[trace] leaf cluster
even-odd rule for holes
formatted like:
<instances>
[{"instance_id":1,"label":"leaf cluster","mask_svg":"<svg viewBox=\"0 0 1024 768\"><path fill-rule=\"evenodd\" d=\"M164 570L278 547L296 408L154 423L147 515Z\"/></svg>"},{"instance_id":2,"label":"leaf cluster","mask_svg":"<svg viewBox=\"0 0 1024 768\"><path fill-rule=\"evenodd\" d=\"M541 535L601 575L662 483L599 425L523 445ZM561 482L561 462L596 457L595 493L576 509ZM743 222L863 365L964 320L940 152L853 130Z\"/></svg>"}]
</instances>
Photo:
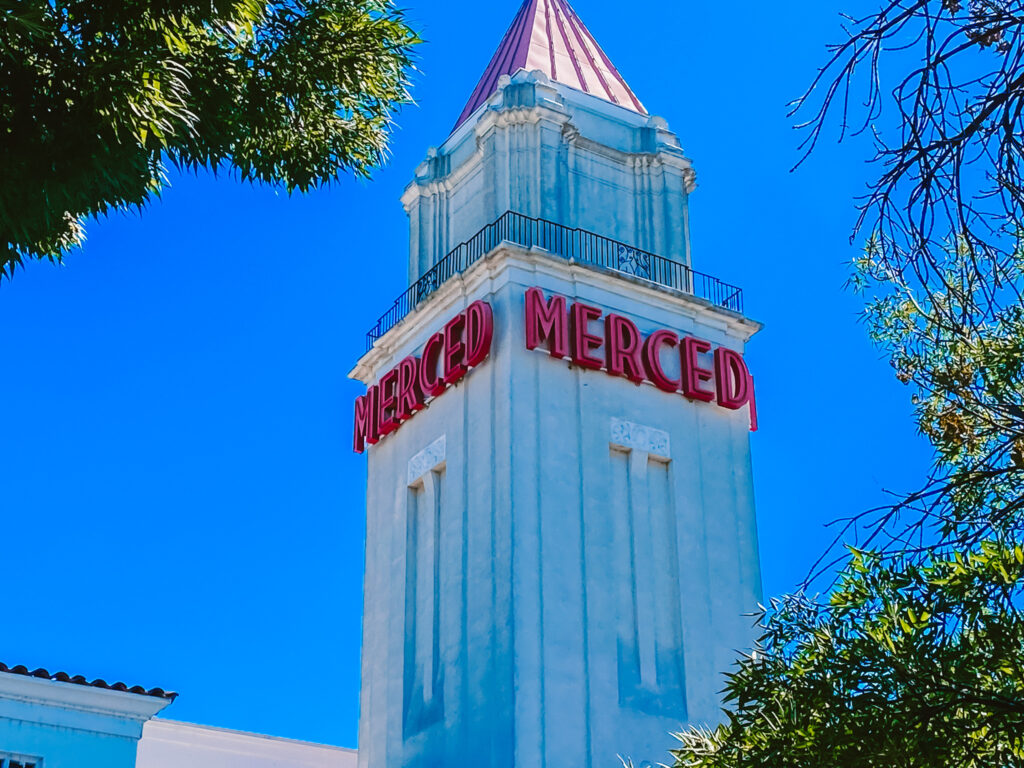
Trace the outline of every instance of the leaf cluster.
<instances>
[{"instance_id":1,"label":"leaf cluster","mask_svg":"<svg viewBox=\"0 0 1024 768\"><path fill-rule=\"evenodd\" d=\"M302 191L336 180L343 171L365 176L384 159L394 110L409 99L408 88L417 36L389 0L7 0L0 0L0 280L27 258L58 259L83 239L83 221L89 217L144 205L164 187L166 164L191 169L233 170L243 180L276 184Z\"/></svg>"},{"instance_id":2,"label":"leaf cluster","mask_svg":"<svg viewBox=\"0 0 1024 768\"><path fill-rule=\"evenodd\" d=\"M1024 580L1024 547L985 541L969 553L937 558L925 567L904 556L889 558L856 551L825 606L799 596L776 601L765 618L762 648L728 677L727 703L731 705L727 723L714 731L695 729L681 735L676 765L691 768L874 766L880 768L940 766L1024 766L1024 625L1019 614Z\"/></svg>"},{"instance_id":3,"label":"leaf cluster","mask_svg":"<svg viewBox=\"0 0 1024 768\"><path fill-rule=\"evenodd\" d=\"M908 390L919 429L934 447L933 469L917 492L893 495L892 503L837 522L836 542L798 595L775 601L763 612L760 647L728 676L726 723L713 730L697 728L681 734L675 765L690 768L817 766L1024 766L1024 369L1024 183L1020 169L1024 138L1024 3L1013 0L886 0L877 14L848 21L847 40L831 49L832 57L795 109L811 113L807 150L812 151L832 117L839 114L840 136L867 131L875 141L877 175L869 182L855 233L866 237L863 255L854 262L850 285L866 297L866 328ZM808 597L814 579L838 571L823 598Z\"/></svg>"}]
</instances>

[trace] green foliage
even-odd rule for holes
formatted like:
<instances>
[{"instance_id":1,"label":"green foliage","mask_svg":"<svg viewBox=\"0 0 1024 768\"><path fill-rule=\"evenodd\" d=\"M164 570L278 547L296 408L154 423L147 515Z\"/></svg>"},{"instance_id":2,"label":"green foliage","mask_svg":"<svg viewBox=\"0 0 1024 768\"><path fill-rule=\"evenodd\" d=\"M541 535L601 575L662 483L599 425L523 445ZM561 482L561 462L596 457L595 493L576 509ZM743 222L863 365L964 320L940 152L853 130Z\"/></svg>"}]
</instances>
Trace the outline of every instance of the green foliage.
<instances>
[{"instance_id":1,"label":"green foliage","mask_svg":"<svg viewBox=\"0 0 1024 768\"><path fill-rule=\"evenodd\" d=\"M895 0L867 19L851 20L849 42L833 48L837 79L823 83L824 103L814 120L813 143L829 110L840 108L844 130L851 124L849 87L859 64L870 68L867 124L877 119L881 108L880 73L894 50L899 84L891 95L901 119L896 139L876 132L880 177L870 185L860 221L872 230L863 254L854 264L852 286L866 295L865 321L872 339L888 355L897 378L909 387L919 429L935 448L934 468L920 490L845 522L838 540L853 539L835 562L839 575L820 600L802 594L774 601L762 617L763 634L756 654L741 661L726 681L727 722L714 730L694 729L679 735L676 768L977 767L1024 766L1024 383L1024 185L1018 173L1024 95L1024 4L1008 0L962 3L945 0Z\"/></svg>"},{"instance_id":2,"label":"green foliage","mask_svg":"<svg viewBox=\"0 0 1024 768\"><path fill-rule=\"evenodd\" d=\"M56 260L82 241L84 219L110 211L143 206L165 185L165 162L189 169L233 170L243 180L278 184L304 192L348 172L365 176L384 159L393 111L408 100L408 79L418 38L389 0L0 0L0 280L27 258Z\"/></svg>"},{"instance_id":3,"label":"green foliage","mask_svg":"<svg viewBox=\"0 0 1024 768\"><path fill-rule=\"evenodd\" d=\"M775 601L764 615L760 649L727 677L728 722L714 731L695 729L680 735L676 768L823 767L1024 766L1024 456L1024 313L1015 290L1024 284L1024 258L1016 255L982 281L965 247L949 248L944 270L932 284L916 287L892 277L872 240L856 265L855 284L873 294L865 315L871 337L888 352L898 379L912 387L918 425L935 447L935 471L923 489L856 521L869 531L870 551L852 548L824 602L799 595Z\"/></svg>"},{"instance_id":4,"label":"green foliage","mask_svg":"<svg viewBox=\"0 0 1024 768\"><path fill-rule=\"evenodd\" d=\"M855 263L855 285L872 294L865 315L871 338L886 351L898 379L912 387L918 427L935 448L936 469L926 489L894 506L885 522L910 512L909 527L900 531L901 542L929 534L948 546L971 547L986 538L1014 537L1020 530L1024 499L1024 307L1018 297L1024 286L1024 252L1017 250L981 271L962 240L948 249L942 269L923 286L893 279L875 238L870 239L863 257Z\"/></svg>"},{"instance_id":5,"label":"green foliage","mask_svg":"<svg viewBox=\"0 0 1024 768\"><path fill-rule=\"evenodd\" d=\"M767 621L764 648L729 677L727 700L734 708L726 725L712 732L696 730L680 735L683 747L675 753L680 767L767 766L813 768L819 766L1024 766L1024 627L1019 614L1024 578L1024 548L987 541L968 553L935 559L924 567L908 557L884 557L855 552L826 606L796 596L775 603Z\"/></svg>"}]
</instances>

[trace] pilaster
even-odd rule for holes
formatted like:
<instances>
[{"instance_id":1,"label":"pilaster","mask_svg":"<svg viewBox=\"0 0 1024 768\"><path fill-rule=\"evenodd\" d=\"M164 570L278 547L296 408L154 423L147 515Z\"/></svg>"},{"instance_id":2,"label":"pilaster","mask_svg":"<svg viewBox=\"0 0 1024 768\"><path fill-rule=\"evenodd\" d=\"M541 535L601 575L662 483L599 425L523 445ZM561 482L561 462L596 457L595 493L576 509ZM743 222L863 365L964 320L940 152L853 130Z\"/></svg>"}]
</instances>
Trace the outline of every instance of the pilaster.
<instances>
[{"instance_id":1,"label":"pilaster","mask_svg":"<svg viewBox=\"0 0 1024 768\"><path fill-rule=\"evenodd\" d=\"M683 263L690 263L687 205L694 185L694 170L662 118L644 116L549 80L542 72L523 72L501 78L497 91L476 119L462 126L440 147L431 151L402 197L410 222L410 283L507 210L598 233Z\"/></svg>"}]
</instances>

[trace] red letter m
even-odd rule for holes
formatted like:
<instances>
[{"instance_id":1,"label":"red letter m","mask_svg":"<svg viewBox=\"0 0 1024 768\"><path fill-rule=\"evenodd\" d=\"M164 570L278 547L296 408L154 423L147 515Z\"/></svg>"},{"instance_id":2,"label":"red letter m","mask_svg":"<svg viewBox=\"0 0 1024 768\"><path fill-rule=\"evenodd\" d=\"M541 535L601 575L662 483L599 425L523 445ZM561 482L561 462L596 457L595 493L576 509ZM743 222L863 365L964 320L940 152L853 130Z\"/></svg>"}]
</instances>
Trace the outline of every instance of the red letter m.
<instances>
[{"instance_id":1,"label":"red letter m","mask_svg":"<svg viewBox=\"0 0 1024 768\"><path fill-rule=\"evenodd\" d=\"M355 403L354 452L363 453L367 444L376 444L379 439L377 421L378 389L376 385L369 389L366 395L358 398Z\"/></svg>"},{"instance_id":2,"label":"red letter m","mask_svg":"<svg viewBox=\"0 0 1024 768\"><path fill-rule=\"evenodd\" d=\"M531 350L536 349L546 340L550 354L555 357L564 358L569 356L568 318L565 297L554 296L550 301L546 300L542 291L538 288L530 288L526 293L526 304L525 315L527 348Z\"/></svg>"}]
</instances>

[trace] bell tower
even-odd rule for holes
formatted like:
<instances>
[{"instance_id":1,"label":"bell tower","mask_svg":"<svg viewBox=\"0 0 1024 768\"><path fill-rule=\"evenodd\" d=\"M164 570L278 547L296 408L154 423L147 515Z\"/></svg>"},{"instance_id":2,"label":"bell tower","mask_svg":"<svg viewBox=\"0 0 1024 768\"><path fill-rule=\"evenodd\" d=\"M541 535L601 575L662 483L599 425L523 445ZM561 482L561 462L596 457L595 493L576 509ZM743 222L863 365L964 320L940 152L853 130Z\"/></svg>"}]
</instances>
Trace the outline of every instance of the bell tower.
<instances>
[{"instance_id":1,"label":"bell tower","mask_svg":"<svg viewBox=\"0 0 1024 768\"><path fill-rule=\"evenodd\" d=\"M744 316L740 289L692 268L688 202L696 175L664 119L651 116L566 0L526 0L447 140L428 154L402 198L411 223L410 287L369 331L367 351L351 375L368 386L355 408L355 449L368 455L367 528L359 757L361 768L447 768L451 766L617 768L620 754L639 765L666 761L673 730L720 720L721 675L754 639L749 617L761 598L749 435L756 426L755 387L742 352L760 326Z\"/></svg>"}]
</instances>

